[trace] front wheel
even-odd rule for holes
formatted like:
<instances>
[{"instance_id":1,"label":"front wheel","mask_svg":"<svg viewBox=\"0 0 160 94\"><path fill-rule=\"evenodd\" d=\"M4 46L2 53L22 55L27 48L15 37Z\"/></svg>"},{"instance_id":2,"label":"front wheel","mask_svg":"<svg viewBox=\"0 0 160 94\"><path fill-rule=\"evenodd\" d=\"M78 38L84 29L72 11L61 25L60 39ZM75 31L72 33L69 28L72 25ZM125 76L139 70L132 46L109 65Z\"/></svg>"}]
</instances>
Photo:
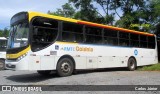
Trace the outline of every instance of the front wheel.
<instances>
[{"instance_id":1,"label":"front wheel","mask_svg":"<svg viewBox=\"0 0 160 94\"><path fill-rule=\"evenodd\" d=\"M57 65L57 66L56 70L58 75L62 77L68 76L72 75L74 68L73 61L71 59L67 58L63 58L61 59L60 59Z\"/></svg>"},{"instance_id":2,"label":"front wheel","mask_svg":"<svg viewBox=\"0 0 160 94\"><path fill-rule=\"evenodd\" d=\"M133 58L129 58L128 63L128 70L130 71L134 71L136 68L136 60Z\"/></svg>"},{"instance_id":3,"label":"front wheel","mask_svg":"<svg viewBox=\"0 0 160 94\"><path fill-rule=\"evenodd\" d=\"M0 60L0 70L4 70L5 68L5 60Z\"/></svg>"}]
</instances>

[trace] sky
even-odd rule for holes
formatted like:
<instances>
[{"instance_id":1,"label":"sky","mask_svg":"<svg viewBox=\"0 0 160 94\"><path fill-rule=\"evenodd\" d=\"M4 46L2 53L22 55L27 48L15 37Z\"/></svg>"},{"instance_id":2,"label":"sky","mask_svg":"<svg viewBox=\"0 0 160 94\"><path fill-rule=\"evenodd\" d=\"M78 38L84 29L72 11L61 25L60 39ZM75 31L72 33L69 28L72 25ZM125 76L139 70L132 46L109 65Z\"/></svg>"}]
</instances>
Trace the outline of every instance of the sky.
<instances>
[{"instance_id":1,"label":"sky","mask_svg":"<svg viewBox=\"0 0 160 94\"><path fill-rule=\"evenodd\" d=\"M0 29L4 29L5 27L9 27L10 25L10 20L13 15L19 12L26 11L34 11L38 12L47 13L49 11L56 11L58 7L59 8L62 8L60 7L69 1L67 0L0 0ZM103 14L103 10L102 9L98 4L94 4L98 7L98 11ZM116 20L120 18L117 15L115 18ZM121 13L119 10L118 12L121 14Z\"/></svg>"},{"instance_id":2,"label":"sky","mask_svg":"<svg viewBox=\"0 0 160 94\"><path fill-rule=\"evenodd\" d=\"M6 27L10 26L10 20L13 15L19 12L26 11L34 11L39 12L46 13L50 10L51 11L56 11L57 8L61 8L62 5L68 2L68 0L0 0L0 29L4 29Z\"/></svg>"}]
</instances>

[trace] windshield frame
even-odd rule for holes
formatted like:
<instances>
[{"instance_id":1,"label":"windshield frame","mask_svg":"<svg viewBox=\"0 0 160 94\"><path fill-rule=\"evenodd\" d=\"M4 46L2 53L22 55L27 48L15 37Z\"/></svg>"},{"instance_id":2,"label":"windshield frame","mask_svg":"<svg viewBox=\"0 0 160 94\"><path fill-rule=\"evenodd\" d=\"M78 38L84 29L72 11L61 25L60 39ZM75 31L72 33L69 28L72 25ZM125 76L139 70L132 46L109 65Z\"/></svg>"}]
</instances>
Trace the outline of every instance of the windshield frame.
<instances>
[{"instance_id":1,"label":"windshield frame","mask_svg":"<svg viewBox=\"0 0 160 94\"><path fill-rule=\"evenodd\" d=\"M8 41L7 48L8 49L19 48L29 45L29 23L27 21L23 21L18 23L17 23L11 26L11 28ZM23 41L23 37L27 39L27 41ZM25 32L27 34L25 37ZM18 37L20 39L18 42ZM17 46L14 45L17 44ZM18 45L19 43L19 47ZM26 42L28 43L25 43Z\"/></svg>"},{"instance_id":2,"label":"windshield frame","mask_svg":"<svg viewBox=\"0 0 160 94\"><path fill-rule=\"evenodd\" d=\"M29 33L30 35L30 30L29 17L29 13L27 12L20 12L16 14L11 18L10 22L10 26L12 27L17 25L20 24L26 23L28 25L26 26L28 30L27 36L28 35L27 37L28 41L26 45L22 47L15 47L17 48L10 47L8 46L12 46L8 44L11 44L11 36L14 34L13 29L14 28L10 28L10 30L7 46L7 51L8 53L12 52L16 52L21 50L20 49L22 50L23 47L23 49L29 46L29 39L30 41L29 36L30 36ZM11 49L16 49L14 51Z\"/></svg>"}]
</instances>

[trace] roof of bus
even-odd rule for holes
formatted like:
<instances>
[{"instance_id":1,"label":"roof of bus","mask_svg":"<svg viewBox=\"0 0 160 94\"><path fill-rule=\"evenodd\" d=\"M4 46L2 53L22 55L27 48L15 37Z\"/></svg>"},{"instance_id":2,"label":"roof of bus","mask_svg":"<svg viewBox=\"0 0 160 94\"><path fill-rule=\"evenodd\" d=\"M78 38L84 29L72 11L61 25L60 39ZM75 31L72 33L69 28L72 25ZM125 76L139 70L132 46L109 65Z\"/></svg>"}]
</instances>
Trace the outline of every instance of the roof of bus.
<instances>
[{"instance_id":1,"label":"roof of bus","mask_svg":"<svg viewBox=\"0 0 160 94\"><path fill-rule=\"evenodd\" d=\"M132 30L121 28L112 26L106 25L95 23L84 21L74 19L68 18L57 16L52 15L48 14L47 14L36 12L29 11L28 14L29 12L29 20L30 22L32 18L36 16L40 16L54 19L66 21L75 23L80 24L82 24L92 26L104 28L114 30L125 32L137 34L145 35L149 36L153 36L155 35L150 33L144 32L143 32Z\"/></svg>"}]
</instances>

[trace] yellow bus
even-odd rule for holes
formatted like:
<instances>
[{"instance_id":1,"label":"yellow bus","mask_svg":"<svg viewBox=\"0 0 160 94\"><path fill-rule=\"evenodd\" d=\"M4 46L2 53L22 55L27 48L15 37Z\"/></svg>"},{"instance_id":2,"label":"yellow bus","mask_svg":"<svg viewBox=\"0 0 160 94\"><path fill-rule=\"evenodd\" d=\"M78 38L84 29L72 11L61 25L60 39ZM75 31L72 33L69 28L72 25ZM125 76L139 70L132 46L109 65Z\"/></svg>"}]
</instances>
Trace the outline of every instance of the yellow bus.
<instances>
[{"instance_id":1,"label":"yellow bus","mask_svg":"<svg viewBox=\"0 0 160 94\"><path fill-rule=\"evenodd\" d=\"M51 71L56 71L59 76L68 76L72 74L74 70L83 69L94 69L103 68L122 67L126 67L131 71L135 70L137 66L149 65L158 63L157 50L156 36L150 33L142 32L121 28L105 25L84 21L78 20L46 14L35 12L21 12L14 15L11 19L11 28L6 54L6 68L14 70L37 70L37 72L43 75L51 74Z\"/></svg>"}]
</instances>

